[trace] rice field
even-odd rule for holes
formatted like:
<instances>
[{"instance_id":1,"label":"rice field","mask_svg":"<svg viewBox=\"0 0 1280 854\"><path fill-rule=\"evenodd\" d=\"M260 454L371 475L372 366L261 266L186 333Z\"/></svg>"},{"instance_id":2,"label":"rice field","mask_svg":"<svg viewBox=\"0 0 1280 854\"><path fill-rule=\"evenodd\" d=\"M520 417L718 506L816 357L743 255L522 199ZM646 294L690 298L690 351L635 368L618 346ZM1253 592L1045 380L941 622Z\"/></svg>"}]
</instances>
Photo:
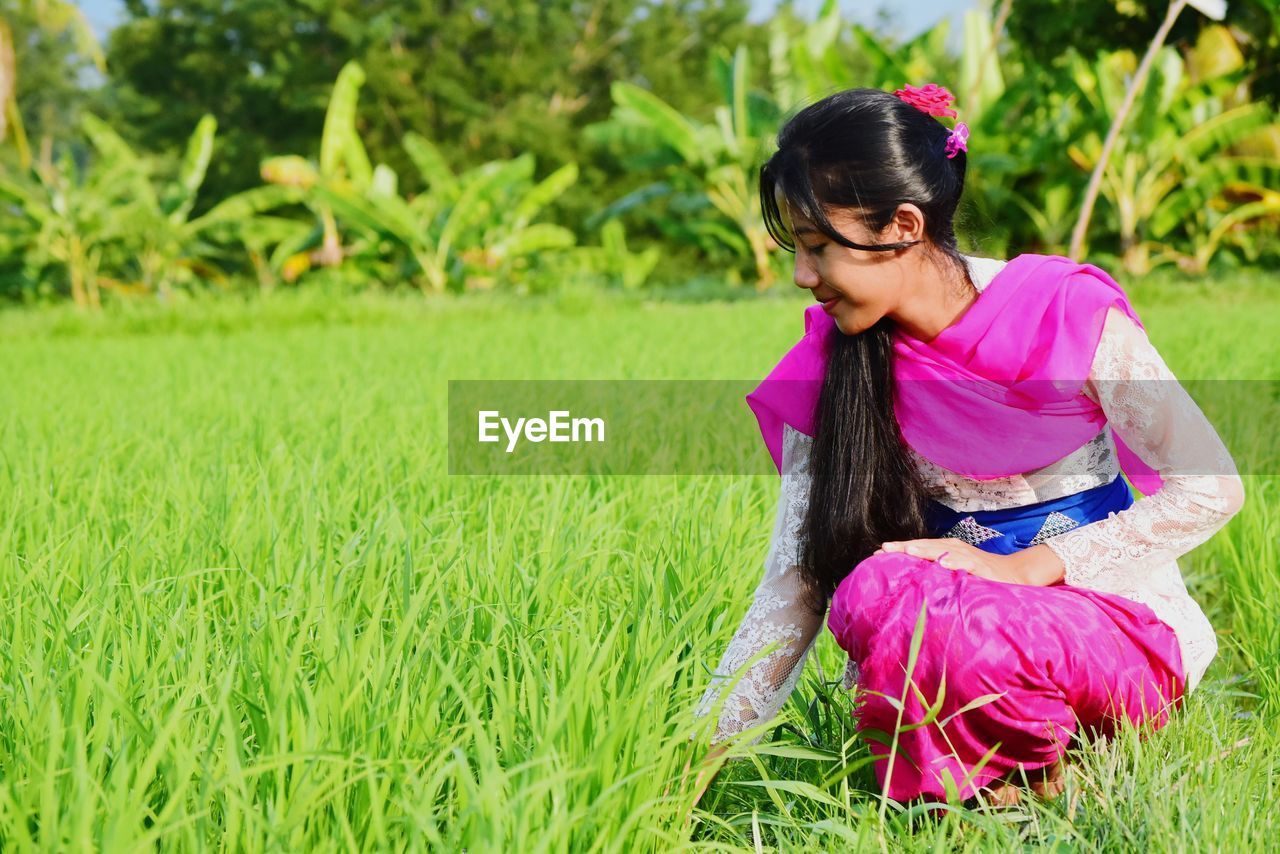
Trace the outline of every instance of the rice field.
<instances>
[{"instance_id":1,"label":"rice field","mask_svg":"<svg viewBox=\"0 0 1280 854\"><path fill-rule=\"evenodd\" d=\"M1269 398L1228 411L1219 431L1251 446L1246 506L1220 534L1180 561L1189 587L1220 632L1220 655L1172 725L1141 740L1133 731L1093 747L1070 772L1064 797L1005 809L900 808L879 799L838 683L843 653L825 633L778 725L724 769L695 810L685 763L702 755L690 715L759 581L778 487L775 476L449 476L446 466L445 384L451 379L749 379L761 377L800 332L803 302L791 297L696 304L574 295L539 302L484 298L433 302L407 296L298 294L80 315L68 309L8 311L0 319L5 378L0 383L0 650L0 846L6 849L625 851L686 849L1081 850L1245 849L1272 845L1279 834L1280 496L1272 425L1257 414L1276 405L1275 383L1240 384ZM1280 294L1271 275L1252 274L1205 283L1139 282L1130 287L1153 340L1182 379L1280 379Z\"/></svg>"}]
</instances>

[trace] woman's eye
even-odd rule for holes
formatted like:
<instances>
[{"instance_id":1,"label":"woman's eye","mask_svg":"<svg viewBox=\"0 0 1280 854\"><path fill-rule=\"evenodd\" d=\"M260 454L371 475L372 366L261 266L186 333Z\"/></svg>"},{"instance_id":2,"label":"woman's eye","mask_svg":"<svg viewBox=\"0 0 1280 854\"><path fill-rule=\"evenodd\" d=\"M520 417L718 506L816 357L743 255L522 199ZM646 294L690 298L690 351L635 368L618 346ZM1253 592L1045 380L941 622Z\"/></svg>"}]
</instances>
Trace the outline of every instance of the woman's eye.
<instances>
[{"instance_id":1,"label":"woman's eye","mask_svg":"<svg viewBox=\"0 0 1280 854\"><path fill-rule=\"evenodd\" d=\"M816 255L821 255L822 251L825 247L825 244L814 247L805 246L806 251L811 254Z\"/></svg>"}]
</instances>

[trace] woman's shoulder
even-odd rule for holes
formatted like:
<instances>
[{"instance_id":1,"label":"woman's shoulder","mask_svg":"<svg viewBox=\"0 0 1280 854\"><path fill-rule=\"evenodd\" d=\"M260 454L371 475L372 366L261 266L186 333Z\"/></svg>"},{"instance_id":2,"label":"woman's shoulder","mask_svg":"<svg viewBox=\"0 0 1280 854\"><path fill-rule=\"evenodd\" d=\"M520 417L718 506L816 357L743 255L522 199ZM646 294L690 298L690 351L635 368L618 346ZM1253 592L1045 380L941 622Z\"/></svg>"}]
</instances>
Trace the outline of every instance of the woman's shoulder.
<instances>
[{"instance_id":1,"label":"woman's shoulder","mask_svg":"<svg viewBox=\"0 0 1280 854\"><path fill-rule=\"evenodd\" d=\"M969 270L970 277L977 289L981 292L1008 263L1007 259L976 256L961 253L963 258Z\"/></svg>"},{"instance_id":2,"label":"woman's shoulder","mask_svg":"<svg viewBox=\"0 0 1280 854\"><path fill-rule=\"evenodd\" d=\"M1043 299L1045 294L1051 293L1062 299L1070 297L1064 309L1092 314L1100 303L1123 303L1127 314L1134 315L1123 285L1107 270L1087 261L1077 261L1065 255L1024 252L1014 254L1007 259L963 254L976 286L981 290L1002 272L1013 282L1030 287L1017 289L1041 295L1032 299Z\"/></svg>"}]
</instances>

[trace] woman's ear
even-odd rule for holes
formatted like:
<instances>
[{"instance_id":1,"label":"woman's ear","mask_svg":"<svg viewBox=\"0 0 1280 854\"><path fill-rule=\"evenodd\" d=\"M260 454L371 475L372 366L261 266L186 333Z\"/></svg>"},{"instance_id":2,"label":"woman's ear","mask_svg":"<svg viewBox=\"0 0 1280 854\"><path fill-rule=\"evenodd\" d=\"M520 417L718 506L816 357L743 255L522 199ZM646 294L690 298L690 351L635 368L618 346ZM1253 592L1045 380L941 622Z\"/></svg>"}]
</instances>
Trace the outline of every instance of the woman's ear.
<instances>
[{"instance_id":1,"label":"woman's ear","mask_svg":"<svg viewBox=\"0 0 1280 854\"><path fill-rule=\"evenodd\" d=\"M923 211L912 203L907 202L899 205L889 225L890 235L888 242L899 242L923 240L925 235L925 223Z\"/></svg>"}]
</instances>

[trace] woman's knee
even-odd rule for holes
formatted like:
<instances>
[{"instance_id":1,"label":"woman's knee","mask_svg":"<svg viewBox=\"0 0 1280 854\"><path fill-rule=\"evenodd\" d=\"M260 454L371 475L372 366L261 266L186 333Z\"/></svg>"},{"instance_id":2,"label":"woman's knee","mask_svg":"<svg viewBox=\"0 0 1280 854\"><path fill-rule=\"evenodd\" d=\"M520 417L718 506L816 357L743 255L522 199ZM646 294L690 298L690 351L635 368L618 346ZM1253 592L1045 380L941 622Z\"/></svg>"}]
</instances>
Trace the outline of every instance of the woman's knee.
<instances>
[{"instance_id":1,"label":"woman's knee","mask_svg":"<svg viewBox=\"0 0 1280 854\"><path fill-rule=\"evenodd\" d=\"M922 559L901 553L885 553L872 555L860 561L848 575L838 585L836 595L849 603L872 601L885 593L903 573L917 570Z\"/></svg>"},{"instance_id":2,"label":"woman's knee","mask_svg":"<svg viewBox=\"0 0 1280 854\"><path fill-rule=\"evenodd\" d=\"M843 648L849 650L857 646L848 635L865 633L881 624L885 597L901 587L906 575L919 570L921 559L903 553L873 555L861 561L839 584L833 594L829 619L830 627Z\"/></svg>"}]
</instances>

